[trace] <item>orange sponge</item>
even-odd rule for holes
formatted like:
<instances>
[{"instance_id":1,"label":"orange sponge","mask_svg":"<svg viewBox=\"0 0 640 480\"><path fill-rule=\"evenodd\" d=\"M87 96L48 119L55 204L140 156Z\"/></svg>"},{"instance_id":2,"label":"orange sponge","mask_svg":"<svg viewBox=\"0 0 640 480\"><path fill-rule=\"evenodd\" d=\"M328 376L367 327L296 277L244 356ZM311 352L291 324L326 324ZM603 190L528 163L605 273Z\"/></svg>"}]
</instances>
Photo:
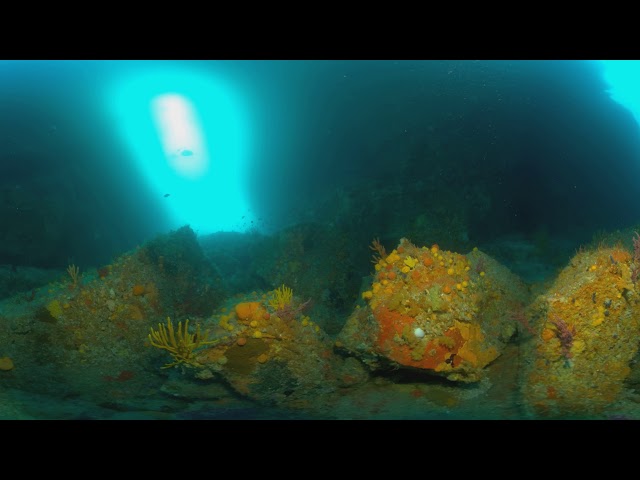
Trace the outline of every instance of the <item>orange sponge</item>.
<instances>
[{"instance_id":1,"label":"orange sponge","mask_svg":"<svg viewBox=\"0 0 640 480\"><path fill-rule=\"evenodd\" d=\"M254 319L254 315L260 311L260 306L259 302L244 302L238 303L235 307L235 311L237 316L239 320L249 320ZM262 311L259 315L261 316Z\"/></svg>"}]
</instances>

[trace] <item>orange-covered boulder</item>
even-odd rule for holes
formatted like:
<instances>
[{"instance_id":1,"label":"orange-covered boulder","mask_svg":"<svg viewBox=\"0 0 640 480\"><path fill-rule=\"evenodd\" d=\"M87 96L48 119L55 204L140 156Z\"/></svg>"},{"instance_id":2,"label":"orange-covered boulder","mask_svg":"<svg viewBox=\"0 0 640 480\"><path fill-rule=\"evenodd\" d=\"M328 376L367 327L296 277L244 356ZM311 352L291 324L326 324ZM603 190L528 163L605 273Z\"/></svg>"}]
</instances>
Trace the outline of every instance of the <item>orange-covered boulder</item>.
<instances>
[{"instance_id":1,"label":"orange-covered boulder","mask_svg":"<svg viewBox=\"0 0 640 480\"><path fill-rule=\"evenodd\" d=\"M444 251L435 245L431 248L415 246L403 238L396 250L378 257L375 266L376 272L369 289L361 294L367 305L357 307L350 316L338 339L339 345L360 357L373 368L395 368L399 366L423 370L444 376L451 380L471 382L482 379L483 369L499 356L504 346L516 331L514 314L527 299L527 289L519 279L494 260L477 250L465 255Z\"/></svg>"},{"instance_id":2,"label":"orange-covered boulder","mask_svg":"<svg viewBox=\"0 0 640 480\"><path fill-rule=\"evenodd\" d=\"M528 308L530 317L538 318L535 334L523 347L523 354L529 359L523 366L522 403L530 415L553 417L596 415L624 412L635 393L627 384L637 363L638 341L640 334L640 301L636 275L639 267L629 252L621 248L600 248L577 253L547 291L539 296ZM636 408L637 400L631 400L632 410Z\"/></svg>"}]
</instances>

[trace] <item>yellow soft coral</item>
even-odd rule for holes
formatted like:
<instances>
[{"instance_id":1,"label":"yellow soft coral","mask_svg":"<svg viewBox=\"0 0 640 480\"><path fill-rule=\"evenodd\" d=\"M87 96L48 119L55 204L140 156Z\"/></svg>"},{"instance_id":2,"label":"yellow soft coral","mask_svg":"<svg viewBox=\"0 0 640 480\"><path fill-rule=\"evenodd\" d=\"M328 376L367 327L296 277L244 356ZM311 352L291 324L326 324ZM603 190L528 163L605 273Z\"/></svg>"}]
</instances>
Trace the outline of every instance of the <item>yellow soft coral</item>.
<instances>
[{"instance_id":1,"label":"yellow soft coral","mask_svg":"<svg viewBox=\"0 0 640 480\"><path fill-rule=\"evenodd\" d=\"M216 341L207 341L208 331L202 336L200 330L200 324L196 328L196 333L192 334L188 333L189 321L187 318L183 327L182 322L178 322L177 332L174 333L174 329L171 319L167 316L167 324L166 328L163 324L158 324L158 331L154 331L152 327L148 336L150 344L157 348L167 350L173 358L174 362L167 364L161 368L169 368L180 364L184 364L197 367L201 366L194 358L193 353L196 349L202 346L217 343Z\"/></svg>"},{"instance_id":2,"label":"yellow soft coral","mask_svg":"<svg viewBox=\"0 0 640 480\"><path fill-rule=\"evenodd\" d=\"M53 318L58 319L62 316L62 307L59 301L57 300L52 300L46 307L50 314Z\"/></svg>"},{"instance_id":3,"label":"yellow soft coral","mask_svg":"<svg viewBox=\"0 0 640 480\"><path fill-rule=\"evenodd\" d=\"M275 311L282 310L286 307L291 304L293 297L293 292L291 288L287 287L283 283L282 287L281 287L273 291L273 297L269 300L269 304Z\"/></svg>"}]
</instances>

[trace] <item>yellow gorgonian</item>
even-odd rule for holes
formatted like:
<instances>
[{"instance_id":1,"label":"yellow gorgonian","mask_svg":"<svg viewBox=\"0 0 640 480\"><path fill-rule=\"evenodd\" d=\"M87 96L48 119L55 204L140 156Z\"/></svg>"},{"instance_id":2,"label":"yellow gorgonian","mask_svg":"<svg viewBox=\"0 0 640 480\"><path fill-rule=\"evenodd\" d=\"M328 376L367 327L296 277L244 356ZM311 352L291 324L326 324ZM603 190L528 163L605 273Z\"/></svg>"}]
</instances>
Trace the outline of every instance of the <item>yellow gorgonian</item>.
<instances>
[{"instance_id":1,"label":"yellow gorgonian","mask_svg":"<svg viewBox=\"0 0 640 480\"><path fill-rule=\"evenodd\" d=\"M269 304L275 311L282 310L286 307L291 304L293 297L293 292L291 288L287 287L283 284L281 287L273 291L273 297L269 300Z\"/></svg>"},{"instance_id":2,"label":"yellow gorgonian","mask_svg":"<svg viewBox=\"0 0 640 480\"><path fill-rule=\"evenodd\" d=\"M167 325L159 324L156 332L152 327L148 336L150 344L156 348L163 349L169 352L175 361L162 367L163 368L168 368L182 364L198 367L201 366L194 358L194 351L200 347L217 343L217 341L207 341L208 332L205 332L203 336L200 331L200 325L197 325L196 332L192 334L188 332L189 324L188 318L183 325L180 321L175 332L173 326L171 319L167 316Z\"/></svg>"}]
</instances>

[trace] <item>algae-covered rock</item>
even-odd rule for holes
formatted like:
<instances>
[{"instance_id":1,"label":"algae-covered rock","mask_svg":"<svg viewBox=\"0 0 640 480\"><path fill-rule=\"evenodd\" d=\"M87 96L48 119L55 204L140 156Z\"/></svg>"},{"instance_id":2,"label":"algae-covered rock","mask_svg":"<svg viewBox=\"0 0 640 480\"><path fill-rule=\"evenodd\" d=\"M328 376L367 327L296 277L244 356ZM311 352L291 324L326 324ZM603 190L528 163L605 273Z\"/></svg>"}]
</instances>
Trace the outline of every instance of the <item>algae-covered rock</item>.
<instances>
[{"instance_id":1,"label":"algae-covered rock","mask_svg":"<svg viewBox=\"0 0 640 480\"><path fill-rule=\"evenodd\" d=\"M358 276L351 275L354 269L353 245L343 231L335 228L318 224L308 223L290 227L265 240L259 248L260 255L255 260L256 275L263 279L264 284L277 287L284 283L296 289L297 294L305 299L314 298L309 313L324 330L331 334L337 334L343 326L344 319L348 314L357 295L359 286Z\"/></svg>"},{"instance_id":2,"label":"algae-covered rock","mask_svg":"<svg viewBox=\"0 0 640 480\"><path fill-rule=\"evenodd\" d=\"M629 364L638 350L638 336L640 332L640 312L638 290L633 278L634 264L630 253L622 248L603 248L578 253L561 273L547 292L539 296L528 308L531 317L538 319L537 335L527 348L522 390L524 402L530 414L546 416L588 415L599 414L622 396L625 378L630 374Z\"/></svg>"},{"instance_id":3,"label":"algae-covered rock","mask_svg":"<svg viewBox=\"0 0 640 480\"><path fill-rule=\"evenodd\" d=\"M0 343L3 347L0 356L11 358L14 368L2 373L3 387L67 396L81 395L101 401L140 395L155 395L163 379L158 374L162 360L146 341L150 329L170 316L178 321L191 317L194 325L198 322L197 312L206 311L209 316L224 294L218 287L220 282L212 265L206 260L192 230L185 227L173 232L160 236L130 253L124 254L110 265L94 270L76 272L70 268L70 273L57 282L36 290L28 299L18 297L0 302Z\"/></svg>"},{"instance_id":4,"label":"algae-covered rock","mask_svg":"<svg viewBox=\"0 0 640 480\"><path fill-rule=\"evenodd\" d=\"M234 299L212 317L207 325L215 337L221 339L218 344L201 350L195 359L204 367L195 375L202 379L222 377L236 392L266 405L276 405L294 407L310 407L318 396L334 391L339 375L341 380L357 382L356 374L349 376L353 369L336 369L340 361L332 353L332 342L322 329L305 314L306 303L294 298L290 289L282 288L264 295L256 293ZM280 304L275 300L276 294L287 291L292 294L286 299L280 298Z\"/></svg>"},{"instance_id":5,"label":"algae-covered rock","mask_svg":"<svg viewBox=\"0 0 640 480\"><path fill-rule=\"evenodd\" d=\"M162 298L164 308L170 308L186 315L208 315L220 304L226 293L222 278L215 265L208 260L197 240L195 232L189 227L185 226L168 234L160 235L143 245L137 252L136 261L140 261L155 269L154 275L158 289L165 292Z\"/></svg>"},{"instance_id":6,"label":"algae-covered rock","mask_svg":"<svg viewBox=\"0 0 640 480\"><path fill-rule=\"evenodd\" d=\"M434 373L455 381L471 382L481 380L483 369L499 356L505 345L516 331L516 323L512 314L527 298L527 289L520 280L490 257L476 250L466 256L432 247L418 247L403 238L398 247L388 254L379 248L375 266L376 273L370 288L361 295L368 303L363 307L357 306L338 338L339 345L357 355L374 369L408 367Z\"/></svg>"}]
</instances>

